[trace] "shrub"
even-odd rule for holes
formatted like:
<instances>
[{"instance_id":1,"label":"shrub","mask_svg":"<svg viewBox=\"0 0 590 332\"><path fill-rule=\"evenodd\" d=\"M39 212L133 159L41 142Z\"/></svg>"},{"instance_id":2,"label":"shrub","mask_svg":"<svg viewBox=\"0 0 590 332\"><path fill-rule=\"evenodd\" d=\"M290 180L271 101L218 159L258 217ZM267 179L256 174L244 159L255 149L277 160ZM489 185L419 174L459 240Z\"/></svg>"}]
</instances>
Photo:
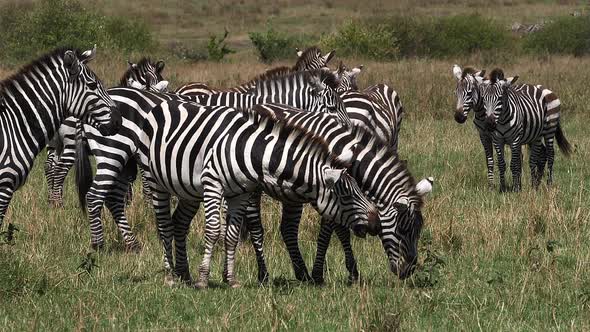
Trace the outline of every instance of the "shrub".
<instances>
[{"instance_id":1,"label":"shrub","mask_svg":"<svg viewBox=\"0 0 590 332\"><path fill-rule=\"evenodd\" d=\"M220 61L228 54L235 53L235 51L231 49L227 48L226 44L222 42L224 42L229 32L225 30L223 37L218 40L216 36L210 36L209 42L207 46L208 54L208 59L215 61Z\"/></svg>"},{"instance_id":2,"label":"shrub","mask_svg":"<svg viewBox=\"0 0 590 332\"><path fill-rule=\"evenodd\" d=\"M106 17L98 12L86 9L76 0L43 0L31 7L14 5L2 9L0 31L2 41L2 56L20 61L34 57L56 47L68 45L82 49L87 49L96 43L102 48L118 49L125 52L138 51L144 51L155 45L150 32L145 24L128 18Z\"/></svg>"},{"instance_id":3,"label":"shrub","mask_svg":"<svg viewBox=\"0 0 590 332\"><path fill-rule=\"evenodd\" d=\"M548 24L541 30L526 36L524 45L525 49L531 52L542 52L566 54L572 54L578 56L590 53L590 16L584 16L574 17L572 16L560 17Z\"/></svg>"},{"instance_id":4,"label":"shrub","mask_svg":"<svg viewBox=\"0 0 590 332\"><path fill-rule=\"evenodd\" d=\"M259 57L263 62L271 62L279 59L292 58L296 47L303 47L300 44L300 40L296 38L279 32L272 28L269 24L265 32L253 32L249 33L249 37L257 51L258 51Z\"/></svg>"},{"instance_id":5,"label":"shrub","mask_svg":"<svg viewBox=\"0 0 590 332\"><path fill-rule=\"evenodd\" d=\"M324 36L321 41L322 46L328 49L337 49L338 54L344 56L353 56L362 57L379 60L393 58L398 56L397 41L392 32L383 25L368 25L351 21L341 26L335 34Z\"/></svg>"}]
</instances>

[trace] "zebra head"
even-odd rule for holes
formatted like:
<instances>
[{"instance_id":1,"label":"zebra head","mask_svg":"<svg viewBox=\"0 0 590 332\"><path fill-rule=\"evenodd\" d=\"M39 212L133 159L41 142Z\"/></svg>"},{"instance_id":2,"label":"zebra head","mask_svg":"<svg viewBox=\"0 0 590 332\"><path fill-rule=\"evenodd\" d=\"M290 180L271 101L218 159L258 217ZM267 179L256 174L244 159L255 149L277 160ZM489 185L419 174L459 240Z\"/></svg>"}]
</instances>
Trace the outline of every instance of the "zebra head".
<instances>
[{"instance_id":1,"label":"zebra head","mask_svg":"<svg viewBox=\"0 0 590 332\"><path fill-rule=\"evenodd\" d=\"M345 169L333 168L326 168L323 172L324 189L323 194L318 196L317 208L321 215L329 220L333 220L353 230L359 236L363 237L368 233L375 236L379 234L380 227L378 210L374 206L364 195L355 180L347 173Z\"/></svg>"},{"instance_id":2,"label":"zebra head","mask_svg":"<svg viewBox=\"0 0 590 332\"><path fill-rule=\"evenodd\" d=\"M161 60L155 63L154 63L148 58L143 57L137 64L128 61L129 66L120 81L121 86L128 87L132 87L138 89L159 92L166 92L169 82L163 79L162 72L165 66L165 62Z\"/></svg>"},{"instance_id":3,"label":"zebra head","mask_svg":"<svg viewBox=\"0 0 590 332\"><path fill-rule=\"evenodd\" d=\"M341 124L348 127L352 125L350 118L339 95L335 90L340 83L338 77L328 70L316 70L314 71L307 72L311 98L310 111L331 113L337 116Z\"/></svg>"},{"instance_id":4,"label":"zebra head","mask_svg":"<svg viewBox=\"0 0 590 332\"><path fill-rule=\"evenodd\" d=\"M363 65L349 69L340 61L338 68L334 73L340 79L340 83L336 90L339 93L350 91L358 91L358 87L356 78L363 68Z\"/></svg>"},{"instance_id":5,"label":"zebra head","mask_svg":"<svg viewBox=\"0 0 590 332\"><path fill-rule=\"evenodd\" d=\"M121 122L121 116L113 101L100 81L87 65L96 55L96 44L93 49L86 51L79 55L75 51L69 50L65 51L62 59L65 72L68 78L67 83L66 94L64 102L66 112L70 115L80 119L82 123L86 123L96 128L104 135L112 135L118 132Z\"/></svg>"},{"instance_id":6,"label":"zebra head","mask_svg":"<svg viewBox=\"0 0 590 332\"><path fill-rule=\"evenodd\" d=\"M321 54L321 50L317 47L313 46L304 51L300 51L297 47L296 50L298 58L296 63L293 68L294 71L300 71L320 69L325 68L335 53L335 49L324 55Z\"/></svg>"},{"instance_id":7,"label":"zebra head","mask_svg":"<svg viewBox=\"0 0 590 332\"><path fill-rule=\"evenodd\" d=\"M493 130L496 126L501 114L506 110L508 105L507 95L507 90L518 80L518 76L505 78L502 70L497 68L491 72L489 80L478 79L481 83L481 91L485 112L488 129Z\"/></svg>"},{"instance_id":8,"label":"zebra head","mask_svg":"<svg viewBox=\"0 0 590 332\"><path fill-rule=\"evenodd\" d=\"M477 71L469 66L462 70L458 65L453 65L453 74L457 80L457 83L455 93L457 100L456 108L454 118L459 123L464 123L467 119L468 113L471 111L476 111L481 99L477 78L483 78L486 70Z\"/></svg>"}]
</instances>

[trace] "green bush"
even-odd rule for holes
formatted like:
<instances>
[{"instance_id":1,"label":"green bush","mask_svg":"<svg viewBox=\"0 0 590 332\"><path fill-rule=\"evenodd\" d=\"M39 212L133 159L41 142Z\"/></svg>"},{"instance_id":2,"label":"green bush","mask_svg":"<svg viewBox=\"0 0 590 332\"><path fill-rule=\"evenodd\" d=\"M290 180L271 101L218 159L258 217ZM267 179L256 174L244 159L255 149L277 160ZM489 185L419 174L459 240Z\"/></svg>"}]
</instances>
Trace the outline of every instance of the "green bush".
<instances>
[{"instance_id":1,"label":"green bush","mask_svg":"<svg viewBox=\"0 0 590 332\"><path fill-rule=\"evenodd\" d=\"M155 44L150 32L145 24L127 18L107 17L98 12L84 8L79 1L71 0L42 0L31 7L15 5L3 7L0 11L0 19L1 23L0 28L2 52L0 56L20 61L38 56L38 55L56 47L68 45L82 49L87 49L96 44L101 48L108 48L126 52L137 51L146 51Z\"/></svg>"},{"instance_id":2,"label":"green bush","mask_svg":"<svg viewBox=\"0 0 590 332\"><path fill-rule=\"evenodd\" d=\"M362 57L379 60L393 58L398 55L397 40L391 31L387 29L385 25L369 25L351 21L341 26L335 34L324 36L321 41L322 48L331 49L337 49L338 54L342 56L353 56Z\"/></svg>"},{"instance_id":3,"label":"green bush","mask_svg":"<svg viewBox=\"0 0 590 332\"><path fill-rule=\"evenodd\" d=\"M292 58L295 52L295 48L299 47L299 48L303 47L299 39L279 32L274 29L269 25L265 32L253 32L249 33L249 37L258 52L260 60L268 63L280 59Z\"/></svg>"},{"instance_id":4,"label":"green bush","mask_svg":"<svg viewBox=\"0 0 590 332\"><path fill-rule=\"evenodd\" d=\"M235 53L234 50L228 48L224 42L227 37L229 32L225 30L223 37L218 40L216 36L210 36L209 42L207 46L208 54L208 59L215 61L220 61L228 54Z\"/></svg>"},{"instance_id":5,"label":"green bush","mask_svg":"<svg viewBox=\"0 0 590 332\"><path fill-rule=\"evenodd\" d=\"M545 26L542 30L532 33L525 38L524 46L527 51L534 52L542 52L562 54L572 54L578 56L590 53L590 16L581 16L577 17L567 16L565 17L560 17Z\"/></svg>"}]
</instances>

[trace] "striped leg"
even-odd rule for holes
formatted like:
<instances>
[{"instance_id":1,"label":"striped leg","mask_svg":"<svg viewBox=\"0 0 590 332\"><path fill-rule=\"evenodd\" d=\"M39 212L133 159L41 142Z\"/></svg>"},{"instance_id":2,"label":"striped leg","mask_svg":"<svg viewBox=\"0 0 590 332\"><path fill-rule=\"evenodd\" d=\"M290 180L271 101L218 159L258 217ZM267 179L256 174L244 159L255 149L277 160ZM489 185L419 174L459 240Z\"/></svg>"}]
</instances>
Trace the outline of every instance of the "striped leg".
<instances>
[{"instance_id":1,"label":"striped leg","mask_svg":"<svg viewBox=\"0 0 590 332\"><path fill-rule=\"evenodd\" d=\"M53 185L50 194L50 199L54 206L63 206L63 191L65 180L69 171L75 162L75 156L67 152L70 150L64 150L64 154L60 156L53 169Z\"/></svg>"},{"instance_id":2,"label":"striped leg","mask_svg":"<svg viewBox=\"0 0 590 332\"><path fill-rule=\"evenodd\" d=\"M225 237L225 249L226 253L224 271L224 282L227 282L232 288L236 288L240 286L235 277L235 253L240 234L240 227L246 212L246 208L249 203L249 194L245 194L227 200L228 204L228 219Z\"/></svg>"},{"instance_id":3,"label":"striped leg","mask_svg":"<svg viewBox=\"0 0 590 332\"><path fill-rule=\"evenodd\" d=\"M163 245L164 253L164 268L170 272L174 270L173 262L172 243L174 230L174 226L172 223L170 211L171 211L171 206L170 202L171 196L166 190L161 190L154 185L151 189L152 195L152 202L155 212L158 235Z\"/></svg>"},{"instance_id":4,"label":"striped leg","mask_svg":"<svg viewBox=\"0 0 590 332\"><path fill-rule=\"evenodd\" d=\"M48 147L47 150L47 158L44 167L44 171L47 183L48 197L48 201L51 205L52 201L52 193L54 178L54 171L56 155L55 154L55 149Z\"/></svg>"},{"instance_id":5,"label":"striped leg","mask_svg":"<svg viewBox=\"0 0 590 332\"><path fill-rule=\"evenodd\" d=\"M480 132L480 139L484 149L486 159L487 167L487 175L489 189L494 187L494 162L493 155L494 149L491 135L487 132Z\"/></svg>"},{"instance_id":6,"label":"striped leg","mask_svg":"<svg viewBox=\"0 0 590 332\"><path fill-rule=\"evenodd\" d=\"M124 240L126 252L137 252L141 251L142 247L141 243L135 237L128 222L124 211L127 191L129 184L126 178L119 176L116 181L113 188L106 197L105 204L111 213L116 224Z\"/></svg>"},{"instance_id":7,"label":"striped leg","mask_svg":"<svg viewBox=\"0 0 590 332\"><path fill-rule=\"evenodd\" d=\"M518 141L514 141L511 145L511 161L510 166L512 174L513 180L513 191L518 193L521 189L521 182L522 164L521 166L522 158L522 149L520 144Z\"/></svg>"},{"instance_id":8,"label":"striped leg","mask_svg":"<svg viewBox=\"0 0 590 332\"><path fill-rule=\"evenodd\" d=\"M301 205L291 205L283 202L281 226L280 228L282 237L290 256L295 274L296 279L300 281L310 281L312 280L309 274L299 248L298 243L298 232L303 206Z\"/></svg>"},{"instance_id":9,"label":"striped leg","mask_svg":"<svg viewBox=\"0 0 590 332\"><path fill-rule=\"evenodd\" d=\"M213 249L220 235L220 211L222 192L220 185L212 182L204 183L204 203L206 224L205 229L205 251L204 256L199 268L199 277L195 286L198 288L204 288L208 286L208 283L210 271L210 266Z\"/></svg>"},{"instance_id":10,"label":"striped leg","mask_svg":"<svg viewBox=\"0 0 590 332\"><path fill-rule=\"evenodd\" d=\"M259 283L264 283L268 282L269 277L266 265L265 264L265 259L263 251L263 243L264 233L261 221L260 212L260 195L252 195L246 208L246 212L247 228L249 229L251 241L256 255L258 270L258 279ZM246 227L243 223L242 227Z\"/></svg>"},{"instance_id":11,"label":"striped leg","mask_svg":"<svg viewBox=\"0 0 590 332\"><path fill-rule=\"evenodd\" d=\"M200 202L192 200L180 200L179 203L172 216L172 222L174 226L175 263L175 275L185 282L191 282L192 280L190 274L186 242L192 220L196 214L199 208Z\"/></svg>"},{"instance_id":12,"label":"striped leg","mask_svg":"<svg viewBox=\"0 0 590 332\"><path fill-rule=\"evenodd\" d=\"M499 173L500 181L500 192L506 192L507 189L506 186L505 174L506 170L506 163L504 157L504 145L505 144L501 143L494 142L494 146L496 150L497 156Z\"/></svg>"},{"instance_id":13,"label":"striped leg","mask_svg":"<svg viewBox=\"0 0 590 332\"><path fill-rule=\"evenodd\" d=\"M531 181L533 189L537 189L543 176L545 155L546 154L545 147L541 140L539 140L530 144L530 148L529 165L531 173Z\"/></svg>"},{"instance_id":14,"label":"striped leg","mask_svg":"<svg viewBox=\"0 0 590 332\"><path fill-rule=\"evenodd\" d=\"M149 182L142 168L139 169L140 173L140 176L142 184L142 191L144 198L148 198L151 197L150 187Z\"/></svg>"},{"instance_id":15,"label":"striped leg","mask_svg":"<svg viewBox=\"0 0 590 332\"><path fill-rule=\"evenodd\" d=\"M317 253L312 272L312 277L315 283L322 284L325 282L323 276L324 270L325 256L329 245L332 233L334 230L336 232L345 254L346 267L349 273L348 280L349 283L353 283L359 280L359 274L350 239L350 232L348 228L342 226L322 219L322 223L318 237L318 242Z\"/></svg>"},{"instance_id":16,"label":"striped leg","mask_svg":"<svg viewBox=\"0 0 590 332\"><path fill-rule=\"evenodd\" d=\"M2 229L2 226L5 215L11 200L14 193L14 189L11 187L5 185L7 184L2 184L2 186L0 186L0 229Z\"/></svg>"},{"instance_id":17,"label":"striped leg","mask_svg":"<svg viewBox=\"0 0 590 332\"><path fill-rule=\"evenodd\" d=\"M546 152L546 158L548 174L547 180L547 184L548 186L552 185L553 181L553 167L555 152L553 143L554 141L554 136L552 135L550 136L545 138Z\"/></svg>"},{"instance_id":18,"label":"striped leg","mask_svg":"<svg viewBox=\"0 0 590 332\"><path fill-rule=\"evenodd\" d=\"M351 283L357 282L359 278L359 274L356 262L352 248L351 243L350 230L342 225L335 224L334 229L339 239L345 254L345 262L348 273L349 271L348 282Z\"/></svg>"}]
</instances>

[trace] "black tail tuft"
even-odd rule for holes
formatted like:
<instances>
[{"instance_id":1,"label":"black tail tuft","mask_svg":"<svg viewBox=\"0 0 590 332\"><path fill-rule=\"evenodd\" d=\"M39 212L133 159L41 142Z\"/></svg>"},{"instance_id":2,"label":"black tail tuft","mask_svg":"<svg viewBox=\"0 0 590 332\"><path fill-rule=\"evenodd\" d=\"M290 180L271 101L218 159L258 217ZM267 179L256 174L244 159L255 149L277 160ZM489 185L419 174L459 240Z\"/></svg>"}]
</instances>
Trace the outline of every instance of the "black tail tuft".
<instances>
[{"instance_id":1,"label":"black tail tuft","mask_svg":"<svg viewBox=\"0 0 590 332\"><path fill-rule=\"evenodd\" d=\"M82 125L80 125L76 133L76 159L75 163L76 183L78 191L78 198L80 203L80 207L85 215L86 213L86 196L93 181L92 169L89 158L90 149L84 134Z\"/></svg>"},{"instance_id":2,"label":"black tail tuft","mask_svg":"<svg viewBox=\"0 0 590 332\"><path fill-rule=\"evenodd\" d=\"M556 133L556 137L557 143L560 149L565 156L568 157L570 156L572 152L572 148L570 144L565 137L560 124L558 124Z\"/></svg>"}]
</instances>

